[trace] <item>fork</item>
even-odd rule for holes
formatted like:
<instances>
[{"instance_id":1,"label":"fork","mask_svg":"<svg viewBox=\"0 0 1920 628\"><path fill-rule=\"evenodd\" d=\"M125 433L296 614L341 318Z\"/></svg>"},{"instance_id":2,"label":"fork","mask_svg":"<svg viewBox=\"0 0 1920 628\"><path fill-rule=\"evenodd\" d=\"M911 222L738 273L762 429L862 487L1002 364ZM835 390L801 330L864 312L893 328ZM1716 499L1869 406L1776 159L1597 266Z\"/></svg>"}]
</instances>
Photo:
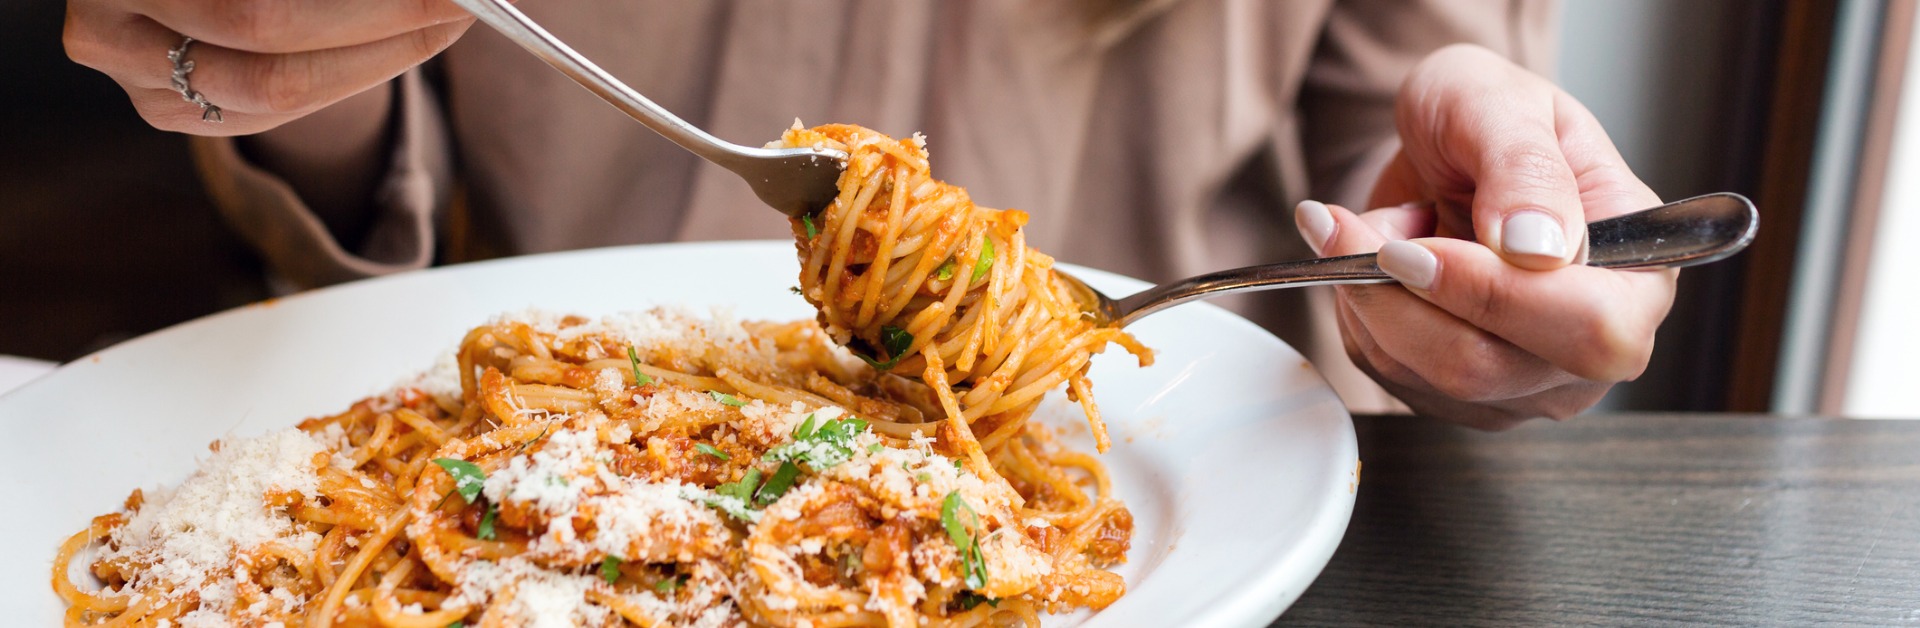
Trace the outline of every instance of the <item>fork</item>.
<instances>
[{"instance_id":1,"label":"fork","mask_svg":"<svg viewBox=\"0 0 1920 628\"><path fill-rule=\"evenodd\" d=\"M612 76L531 20L506 0L452 0L478 18L605 101L676 144L742 177L762 201L794 219L811 214L831 202L838 192L838 178L849 156L841 150L813 148L754 148L726 142L682 120ZM1736 194L1714 194L1689 199L1589 224L1589 265L1615 269L1679 267L1708 263L1734 254L1750 243L1757 228L1757 214L1749 200ZM1378 268L1373 253L1263 265L1217 272L1153 287L1122 299L1113 299L1063 271L1054 271L1078 301L1084 315L1104 325L1124 326L1160 310L1191 301L1229 293L1326 284L1392 283L1393 279Z\"/></svg>"},{"instance_id":2,"label":"fork","mask_svg":"<svg viewBox=\"0 0 1920 628\"><path fill-rule=\"evenodd\" d=\"M1696 197L1588 224L1587 265L1618 270L1686 267L1718 261L1739 252L1754 239L1758 224L1757 212L1749 200L1737 194L1721 193ZM1396 281L1377 266L1375 253L1277 263L1222 271L1158 285L1120 299L1111 298L1064 271L1053 271L1077 301L1083 315L1103 326L1123 327L1153 313L1182 303L1232 293L1318 285L1392 283Z\"/></svg>"},{"instance_id":3,"label":"fork","mask_svg":"<svg viewBox=\"0 0 1920 628\"><path fill-rule=\"evenodd\" d=\"M758 148L732 144L688 123L632 89L549 33L505 0L453 0L458 5L602 99L664 137L695 154L742 177L761 200L787 216L798 218L826 206L836 196L838 179L848 155L840 150L811 148Z\"/></svg>"}]
</instances>

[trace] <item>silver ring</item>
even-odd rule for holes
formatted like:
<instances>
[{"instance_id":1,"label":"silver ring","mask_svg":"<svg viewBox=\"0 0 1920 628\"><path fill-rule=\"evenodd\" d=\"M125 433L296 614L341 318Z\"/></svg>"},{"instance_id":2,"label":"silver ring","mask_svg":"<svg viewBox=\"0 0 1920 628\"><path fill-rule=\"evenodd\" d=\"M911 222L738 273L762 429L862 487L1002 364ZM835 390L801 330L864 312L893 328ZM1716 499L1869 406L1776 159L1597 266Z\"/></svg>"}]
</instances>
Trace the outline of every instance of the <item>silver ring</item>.
<instances>
[{"instance_id":1,"label":"silver ring","mask_svg":"<svg viewBox=\"0 0 1920 628\"><path fill-rule=\"evenodd\" d=\"M208 102L202 94L192 89L189 84L188 76L195 68L194 62L185 58L188 48L195 40L190 37L184 37L180 44L168 51L167 56L172 65L171 82L171 89L179 93L185 101L199 106L202 111L202 120L214 123L224 122L221 108Z\"/></svg>"}]
</instances>

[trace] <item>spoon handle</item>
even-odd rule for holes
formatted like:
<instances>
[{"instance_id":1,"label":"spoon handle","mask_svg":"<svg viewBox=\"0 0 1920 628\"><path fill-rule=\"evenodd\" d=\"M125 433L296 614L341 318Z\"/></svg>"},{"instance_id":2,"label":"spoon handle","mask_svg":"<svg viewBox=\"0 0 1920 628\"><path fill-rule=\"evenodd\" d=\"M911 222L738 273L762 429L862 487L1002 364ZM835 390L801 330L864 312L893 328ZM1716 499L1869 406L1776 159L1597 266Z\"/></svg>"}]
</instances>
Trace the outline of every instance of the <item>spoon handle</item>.
<instances>
[{"instance_id":1,"label":"spoon handle","mask_svg":"<svg viewBox=\"0 0 1920 628\"><path fill-rule=\"evenodd\" d=\"M1588 265L1619 270L1684 267L1714 262L1738 252L1751 242L1757 230L1757 210L1741 195L1724 193L1697 197L1588 224ZM1144 316L1175 305L1227 293L1320 285L1391 283L1395 280L1378 268L1375 253L1258 265L1211 273L1153 287L1113 302L1116 323L1123 326Z\"/></svg>"}]
</instances>

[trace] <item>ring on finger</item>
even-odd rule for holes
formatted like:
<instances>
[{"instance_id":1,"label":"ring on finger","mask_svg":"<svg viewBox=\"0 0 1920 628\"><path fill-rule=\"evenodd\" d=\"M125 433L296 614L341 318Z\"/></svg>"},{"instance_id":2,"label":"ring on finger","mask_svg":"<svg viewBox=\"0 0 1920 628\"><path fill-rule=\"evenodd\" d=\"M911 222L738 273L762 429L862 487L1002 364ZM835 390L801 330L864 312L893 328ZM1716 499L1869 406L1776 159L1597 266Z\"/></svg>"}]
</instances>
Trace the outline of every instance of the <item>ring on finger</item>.
<instances>
[{"instance_id":1,"label":"ring on finger","mask_svg":"<svg viewBox=\"0 0 1920 628\"><path fill-rule=\"evenodd\" d=\"M222 109L208 101L201 93L191 88L188 76L195 68L194 62L185 58L189 47L196 41L188 35L175 47L168 51L167 56L172 65L171 82L171 89L179 93L184 101L197 105L202 109L202 121L216 123L223 122Z\"/></svg>"}]
</instances>

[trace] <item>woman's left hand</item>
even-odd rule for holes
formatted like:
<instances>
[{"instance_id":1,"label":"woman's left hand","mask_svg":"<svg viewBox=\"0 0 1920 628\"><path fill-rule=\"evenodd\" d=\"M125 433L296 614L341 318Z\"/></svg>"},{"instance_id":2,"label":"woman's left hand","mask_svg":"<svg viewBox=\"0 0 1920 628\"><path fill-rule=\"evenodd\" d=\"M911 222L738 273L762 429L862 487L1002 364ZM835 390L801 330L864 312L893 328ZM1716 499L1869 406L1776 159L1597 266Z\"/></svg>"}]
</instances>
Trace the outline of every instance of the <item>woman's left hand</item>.
<instances>
[{"instance_id":1,"label":"woman's left hand","mask_svg":"<svg viewBox=\"0 0 1920 628\"><path fill-rule=\"evenodd\" d=\"M1399 91L1396 114L1402 148L1375 185L1370 210L1359 214L1307 200L1295 212L1302 235L1324 257L1379 251L1380 266L1401 285L1340 286L1336 305L1346 351L1360 368L1419 413L1489 430L1507 427L1533 417L1567 418L1595 404L1614 383L1637 378L1648 364L1656 329L1671 307L1677 271L1610 271L1584 265L1586 223L1658 205L1661 200L1632 173L1592 114L1562 89L1489 51L1473 46L1453 46L1433 53L1418 65Z\"/></svg>"}]
</instances>

